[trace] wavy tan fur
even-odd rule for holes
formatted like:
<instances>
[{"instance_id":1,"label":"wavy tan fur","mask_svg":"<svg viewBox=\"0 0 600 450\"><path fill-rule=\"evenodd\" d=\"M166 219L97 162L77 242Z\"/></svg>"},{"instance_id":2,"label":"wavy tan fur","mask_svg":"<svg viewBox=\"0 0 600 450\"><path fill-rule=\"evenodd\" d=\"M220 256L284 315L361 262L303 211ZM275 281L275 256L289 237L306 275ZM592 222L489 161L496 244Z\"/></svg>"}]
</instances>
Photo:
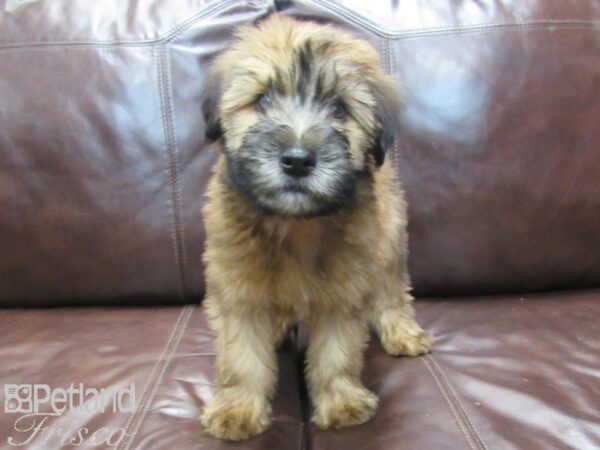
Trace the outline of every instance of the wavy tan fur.
<instances>
[{"instance_id":1,"label":"wavy tan fur","mask_svg":"<svg viewBox=\"0 0 600 450\"><path fill-rule=\"evenodd\" d=\"M217 375L214 395L202 412L201 421L210 435L237 441L262 432L269 426L277 369L275 351L290 327L303 320L308 324L310 337L306 375L314 411L312 421L322 429L358 425L373 417L378 399L361 384L362 354L368 338L368 327L371 322L389 355L418 355L430 351L431 339L415 322L407 268L406 206L389 159L379 167L372 149L379 145L388 122L395 121L393 105L382 108L380 102L394 102L398 97L393 80L381 71L377 52L367 43L330 27L297 21L278 14L256 27L242 27L233 45L217 59L211 73L214 98L208 102L207 121L210 134L220 154L208 191L204 212L207 240L205 255L207 294L204 304L213 328L217 331ZM279 79L278 94L284 98L295 91L299 73L291 73L298 53L306 50L321 69L322 87L342 96L349 117L331 124L333 132L341 133L347 138L350 164L359 175L350 203L327 214L309 218L263 212L232 184L228 162L235 162L246 136L263 118L254 105L274 79Z\"/></svg>"}]
</instances>

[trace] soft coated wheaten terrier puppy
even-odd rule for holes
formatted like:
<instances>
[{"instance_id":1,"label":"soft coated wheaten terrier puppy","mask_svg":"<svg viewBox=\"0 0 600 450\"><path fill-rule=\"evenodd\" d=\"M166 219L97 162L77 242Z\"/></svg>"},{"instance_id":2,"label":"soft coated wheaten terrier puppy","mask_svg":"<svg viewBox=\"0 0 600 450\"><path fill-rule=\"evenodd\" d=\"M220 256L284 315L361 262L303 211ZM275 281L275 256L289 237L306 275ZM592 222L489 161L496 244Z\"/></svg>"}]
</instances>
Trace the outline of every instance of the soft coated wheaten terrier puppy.
<instances>
[{"instance_id":1,"label":"soft coated wheaten terrier puppy","mask_svg":"<svg viewBox=\"0 0 600 450\"><path fill-rule=\"evenodd\" d=\"M406 264L406 207L401 191L395 182L392 164L383 160L396 130L399 99L394 80L382 72L377 52L367 43L331 27L301 22L277 14L256 27L242 27L230 48L217 59L209 76L204 106L207 140L216 142L220 154L208 191L208 199L204 212L208 240L205 255L207 290L205 306L217 335L217 375L215 393L202 412L201 421L211 435L236 441L264 431L269 425L277 368L275 351L289 327L303 320L308 323L310 339L306 375L314 411L312 421L322 429L360 424L373 417L378 398L361 384L362 355L368 336L368 325L372 322L386 351L392 355L417 355L430 351L431 339L415 322Z\"/></svg>"}]
</instances>

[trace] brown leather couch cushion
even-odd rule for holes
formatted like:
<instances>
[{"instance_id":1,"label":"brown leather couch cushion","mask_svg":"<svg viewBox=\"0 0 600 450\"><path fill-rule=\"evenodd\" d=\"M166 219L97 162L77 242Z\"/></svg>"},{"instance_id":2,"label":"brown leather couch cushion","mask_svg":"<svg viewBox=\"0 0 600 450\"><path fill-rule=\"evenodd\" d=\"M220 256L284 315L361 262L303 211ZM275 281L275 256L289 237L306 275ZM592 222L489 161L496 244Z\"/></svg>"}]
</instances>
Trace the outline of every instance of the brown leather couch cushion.
<instances>
[{"instance_id":1,"label":"brown leather couch cushion","mask_svg":"<svg viewBox=\"0 0 600 450\"><path fill-rule=\"evenodd\" d=\"M204 236L200 213L205 185L215 156L204 147L200 92L209 59L226 44L233 28L266 14L266 2L162 0L151 2L107 2L38 0L30 2L0 0L0 305L22 305L157 303L198 301L203 293L201 258Z\"/></svg>"},{"instance_id":2,"label":"brown leather couch cushion","mask_svg":"<svg viewBox=\"0 0 600 450\"><path fill-rule=\"evenodd\" d=\"M214 156L204 145L200 107L202 84L211 59L229 42L234 26L251 22L279 8L289 14L331 22L364 36L380 49L385 67L397 74L406 98L397 145L392 154L410 203L410 265L417 293L424 295L456 295L592 287L600 283L600 182L599 129L600 47L596 32L600 11L587 1L531 0L510 3L393 1L372 3L360 0L234 1L160 0L153 2L67 0L3 1L0 9L0 305L109 304L198 301L203 293L201 256L204 238L200 213L205 185Z\"/></svg>"},{"instance_id":3,"label":"brown leather couch cushion","mask_svg":"<svg viewBox=\"0 0 600 450\"><path fill-rule=\"evenodd\" d=\"M36 437L26 448L47 449L59 447L58 428L67 434L86 427L90 430L125 428L127 435L117 449L223 449L228 448L293 450L302 449L326 450L469 449L591 449L600 447L600 414L597 401L600 396L598 352L600 345L600 291L587 292L505 297L422 300L417 303L418 320L435 335L435 353L424 358L392 358L384 354L376 340L368 348L364 376L365 383L378 394L382 402L374 419L363 426L337 431L320 432L311 426L304 428L306 403L298 377L303 336L296 340L298 347L289 342L279 355L280 379L274 406L274 425L268 432L241 444L231 445L207 436L195 420L203 403L211 394L211 380L214 374L214 335L207 331L205 318L198 307L146 308L14 309L0 313L0 378L3 384L49 384L54 387L66 387L72 382L91 387L114 389L136 383L136 413L81 415L71 411L49 419L47 433ZM4 413L0 415L0 437L22 439L31 432L16 433L13 425L20 414Z\"/></svg>"},{"instance_id":4,"label":"brown leather couch cushion","mask_svg":"<svg viewBox=\"0 0 600 450\"><path fill-rule=\"evenodd\" d=\"M291 2L287 12L302 17L323 19L367 36L379 47L388 71L396 73L406 97L395 154L399 177L406 191L409 205L410 267L417 294L423 295L474 295L599 286L600 280L600 212L600 128L595 125L600 114L600 41L596 38L600 11L587 1L527 0L516 2L441 1L431 2L406 1L372 2L357 0L303 0Z\"/></svg>"},{"instance_id":5,"label":"brown leather couch cushion","mask_svg":"<svg viewBox=\"0 0 600 450\"><path fill-rule=\"evenodd\" d=\"M499 296L484 298L455 298L444 301L419 301L417 307L419 320L435 337L435 351L426 357L393 359L384 353L376 341L368 348L364 378L367 384L381 399L379 409L373 421L365 426L334 432L321 432L311 427L312 450L468 449L472 450L499 449L594 449L600 447L600 394L598 349L600 345L600 291L583 293L563 293L521 296Z\"/></svg>"},{"instance_id":6,"label":"brown leather couch cushion","mask_svg":"<svg viewBox=\"0 0 600 450\"><path fill-rule=\"evenodd\" d=\"M200 257L204 238L200 213L205 185L215 155L203 145L204 126L199 107L205 74L212 58L230 41L232 29L278 10L300 17L331 22L369 39L381 52L386 69L397 74L405 93L402 128L392 154L410 203L411 270L418 294L458 297L417 301L418 320L435 335L435 353L423 358L389 358L374 341L367 351L364 380L382 399L376 417L365 426L323 433L308 424L308 399L299 375L306 338L301 330L279 353L280 375L271 430L239 445L207 437L195 418L212 391L215 338L198 306L0 309L0 380L3 385L47 384L58 388L81 382L87 387L119 389L135 383L137 408L133 412L81 414L71 410L47 420L48 429L23 446L32 449L59 448L62 436L87 428L89 432L122 429L127 434L116 449L221 449L228 448L293 450L500 449L591 449L600 447L599 358L600 291L501 296L507 292L593 287L600 285L600 127L600 44L597 34L600 10L590 1L524 0L520 2L311 0L158 0L153 2L66 0L0 0L0 306L151 303L165 304L199 300L204 292ZM0 438L22 442L32 433L14 429L19 413L0 413ZM98 448L88 442L75 448Z\"/></svg>"},{"instance_id":7,"label":"brown leather couch cushion","mask_svg":"<svg viewBox=\"0 0 600 450\"><path fill-rule=\"evenodd\" d=\"M39 384L66 389L70 385L117 390L135 384L135 413L111 411L110 406L105 413L83 414L71 409L58 416L49 416L43 426L49 427L46 432L35 433L29 429L35 420L39 425L43 416L15 422L26 414L0 412L0 437L4 447L10 437L15 444L27 444L8 448L47 449L64 448L172 449L199 448L208 450L227 448L226 444L205 434L197 420L202 404L212 393L212 380L214 376L214 335L208 329L205 317L199 307L189 305L180 307L140 308L98 308L16 309L2 311L0 315L0 380L3 385L0 400L3 408L6 400L4 386L8 384L26 385ZM294 349L289 343L279 354L280 377L274 405L273 426L269 431L245 444L244 449L297 449L302 447L302 423L299 399L298 366ZM115 446L99 445L109 432L113 434ZM78 434L83 428L81 445L61 446L72 438L79 442ZM40 413L52 412L46 406Z\"/></svg>"}]
</instances>

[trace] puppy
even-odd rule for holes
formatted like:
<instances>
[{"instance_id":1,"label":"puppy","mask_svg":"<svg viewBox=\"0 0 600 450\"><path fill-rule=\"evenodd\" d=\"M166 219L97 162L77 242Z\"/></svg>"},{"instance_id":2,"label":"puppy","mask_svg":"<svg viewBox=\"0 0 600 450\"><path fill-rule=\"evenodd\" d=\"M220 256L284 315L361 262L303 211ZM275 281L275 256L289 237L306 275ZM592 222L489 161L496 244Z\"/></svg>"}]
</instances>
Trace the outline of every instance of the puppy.
<instances>
[{"instance_id":1,"label":"puppy","mask_svg":"<svg viewBox=\"0 0 600 450\"><path fill-rule=\"evenodd\" d=\"M310 340L306 373L315 424L323 430L361 424L373 416L378 398L361 384L362 354L368 338L368 326L371 322L389 355L418 355L430 351L432 339L415 322L406 263L406 204L385 156L397 128L399 100L394 80L382 72L377 52L369 44L333 28L276 15L255 27L241 27L233 44L216 61L209 76L206 100L203 105L207 140L215 142L220 153L208 191L204 212L207 240L205 255L207 294L204 305L217 337L217 370L214 396L206 405L199 419L211 435L235 441L263 432L269 425L277 368L275 351L289 327L303 320L308 324Z\"/></svg>"}]
</instances>

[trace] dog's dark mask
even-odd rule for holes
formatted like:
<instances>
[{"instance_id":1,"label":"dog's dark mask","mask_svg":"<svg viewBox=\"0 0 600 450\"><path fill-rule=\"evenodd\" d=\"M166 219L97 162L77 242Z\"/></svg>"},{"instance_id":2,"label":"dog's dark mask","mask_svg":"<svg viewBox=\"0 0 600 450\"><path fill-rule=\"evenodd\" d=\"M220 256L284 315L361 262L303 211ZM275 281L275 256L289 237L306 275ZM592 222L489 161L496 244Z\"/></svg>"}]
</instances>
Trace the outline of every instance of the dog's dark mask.
<instances>
[{"instance_id":1,"label":"dog's dark mask","mask_svg":"<svg viewBox=\"0 0 600 450\"><path fill-rule=\"evenodd\" d=\"M328 126L313 126L305 132L300 140L296 139L292 128L270 119L265 119L248 130L239 149L235 152L226 154L229 178L232 184L241 192L260 210L266 213L294 217L311 217L329 214L342 207L348 206L353 201L357 180L362 174L353 167L349 156L347 138L340 131ZM308 170L309 174L301 176L286 174L286 166L281 164L287 154L294 154L294 152L309 152L316 160L314 167Z\"/></svg>"}]
</instances>

